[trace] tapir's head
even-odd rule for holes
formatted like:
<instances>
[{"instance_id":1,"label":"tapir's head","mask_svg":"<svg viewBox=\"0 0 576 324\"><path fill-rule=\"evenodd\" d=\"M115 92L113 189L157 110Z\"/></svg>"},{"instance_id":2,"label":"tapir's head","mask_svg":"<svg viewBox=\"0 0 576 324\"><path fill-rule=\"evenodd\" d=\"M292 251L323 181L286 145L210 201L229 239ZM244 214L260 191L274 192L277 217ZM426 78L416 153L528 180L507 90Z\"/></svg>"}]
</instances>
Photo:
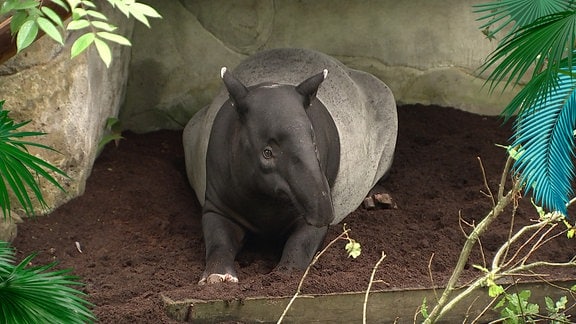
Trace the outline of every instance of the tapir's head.
<instances>
[{"instance_id":1,"label":"tapir's head","mask_svg":"<svg viewBox=\"0 0 576 324\"><path fill-rule=\"evenodd\" d=\"M295 210L307 223L319 227L329 225L334 217L330 188L324 171L321 166L315 138L315 131L306 112L315 97L317 90L328 74L326 70L303 81L298 86L269 83L248 88L223 67L221 75L230 96L230 103L237 113L239 127L237 133L239 142L238 154L235 158L241 166L246 178L251 184L252 190L280 201L288 202Z\"/></svg>"}]
</instances>

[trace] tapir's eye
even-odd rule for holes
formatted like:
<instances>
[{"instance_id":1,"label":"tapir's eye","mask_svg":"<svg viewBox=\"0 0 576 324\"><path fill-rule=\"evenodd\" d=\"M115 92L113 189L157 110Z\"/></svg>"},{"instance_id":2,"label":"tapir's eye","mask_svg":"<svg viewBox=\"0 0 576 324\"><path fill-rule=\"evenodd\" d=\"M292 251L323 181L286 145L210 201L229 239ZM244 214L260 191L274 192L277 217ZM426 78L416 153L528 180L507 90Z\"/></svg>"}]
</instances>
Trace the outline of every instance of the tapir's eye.
<instances>
[{"instance_id":1,"label":"tapir's eye","mask_svg":"<svg viewBox=\"0 0 576 324\"><path fill-rule=\"evenodd\" d=\"M271 159L273 157L273 153L271 149L267 147L268 148L265 148L262 152L263 157L266 159Z\"/></svg>"}]
</instances>

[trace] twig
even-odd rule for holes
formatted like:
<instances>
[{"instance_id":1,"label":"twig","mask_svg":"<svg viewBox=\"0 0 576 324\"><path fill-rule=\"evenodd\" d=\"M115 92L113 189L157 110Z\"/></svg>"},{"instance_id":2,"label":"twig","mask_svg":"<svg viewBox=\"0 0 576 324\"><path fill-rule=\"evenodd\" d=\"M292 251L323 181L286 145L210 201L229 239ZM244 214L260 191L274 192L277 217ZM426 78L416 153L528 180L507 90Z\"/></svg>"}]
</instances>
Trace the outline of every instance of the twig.
<instances>
[{"instance_id":1,"label":"twig","mask_svg":"<svg viewBox=\"0 0 576 324\"><path fill-rule=\"evenodd\" d=\"M308 274L310 270L313 266L319 259L334 243L343 238L347 237L350 230L345 228L343 232L337 237L327 244L326 247L316 254L312 261L303 274L297 288L297 290L290 300L283 312L276 324L281 324L288 311L291 307L293 303L300 293L304 281Z\"/></svg>"},{"instance_id":2,"label":"twig","mask_svg":"<svg viewBox=\"0 0 576 324\"><path fill-rule=\"evenodd\" d=\"M428 271L432 288L436 299L438 299L438 297L436 287L435 285L431 267L432 261L435 255L434 251L431 255L431 256L428 263Z\"/></svg>"},{"instance_id":3,"label":"twig","mask_svg":"<svg viewBox=\"0 0 576 324\"><path fill-rule=\"evenodd\" d=\"M494 196L489 186L486 175L484 167L482 161L480 157L477 157L477 158L479 162L483 177L484 184L488 193L488 195L490 198L491 199L493 208L496 206L496 202L495 201Z\"/></svg>"},{"instance_id":4,"label":"twig","mask_svg":"<svg viewBox=\"0 0 576 324\"><path fill-rule=\"evenodd\" d=\"M456 284L462 273L474 245L481 235L496 218L503 212L505 207L513 200L516 194L521 189L521 183L515 182L511 190L504 196L500 200L500 196L498 202L491 211L474 229L470 234L468 238L465 242L454 270L441 297L424 323L428 324L433 323L454 305L456 300L460 300L463 296L468 294L475 289L482 283L477 281L464 292L460 294L449 303L448 302L451 294L456 288ZM505 174L507 174L511 165L511 157L509 157L501 179L500 188L504 187L506 180Z\"/></svg>"},{"instance_id":5,"label":"twig","mask_svg":"<svg viewBox=\"0 0 576 324\"><path fill-rule=\"evenodd\" d=\"M363 323L366 324L367 310L367 306L369 293L371 289L372 284L374 281L375 274L379 266L384 259L385 259L386 256L383 251L380 258L376 263L371 274L370 280L365 294L363 306Z\"/></svg>"},{"instance_id":6,"label":"twig","mask_svg":"<svg viewBox=\"0 0 576 324\"><path fill-rule=\"evenodd\" d=\"M508 235L508 240L509 242L513 234L515 219L516 212L518 207L518 203L514 204L514 205L511 217L510 225ZM506 260L509 250L509 245L504 252L503 260Z\"/></svg>"}]
</instances>

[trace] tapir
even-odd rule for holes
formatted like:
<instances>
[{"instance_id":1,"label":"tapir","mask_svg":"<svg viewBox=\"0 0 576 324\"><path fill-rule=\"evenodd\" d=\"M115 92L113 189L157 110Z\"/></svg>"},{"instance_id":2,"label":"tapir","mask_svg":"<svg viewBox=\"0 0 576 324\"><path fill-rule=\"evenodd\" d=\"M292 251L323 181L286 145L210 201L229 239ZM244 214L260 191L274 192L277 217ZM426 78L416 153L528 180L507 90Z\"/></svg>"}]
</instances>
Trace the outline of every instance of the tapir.
<instances>
[{"instance_id":1,"label":"tapir","mask_svg":"<svg viewBox=\"0 0 576 324\"><path fill-rule=\"evenodd\" d=\"M193 116L184 129L183 136L187 176L202 207L202 223L206 254L206 266L198 284L239 281L233 264L247 233L280 240L285 245L277 269L305 269L322 245L330 225L337 224L359 206L371 189L390 169L395 149L398 125L396 106L392 92L383 82L370 74L349 68L330 56L308 49L273 49L250 56L232 71L222 67L221 76L224 87L211 103Z\"/></svg>"}]
</instances>

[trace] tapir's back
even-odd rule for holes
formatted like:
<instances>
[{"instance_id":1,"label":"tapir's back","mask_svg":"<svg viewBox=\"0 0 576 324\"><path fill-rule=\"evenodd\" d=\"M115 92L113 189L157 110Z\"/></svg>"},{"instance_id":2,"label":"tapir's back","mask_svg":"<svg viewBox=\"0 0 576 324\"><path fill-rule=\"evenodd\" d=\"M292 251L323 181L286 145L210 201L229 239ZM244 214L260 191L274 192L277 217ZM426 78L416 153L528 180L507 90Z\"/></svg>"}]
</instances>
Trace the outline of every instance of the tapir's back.
<instances>
[{"instance_id":1,"label":"tapir's back","mask_svg":"<svg viewBox=\"0 0 576 324\"><path fill-rule=\"evenodd\" d=\"M300 49L276 49L259 53L242 62L234 71L234 75L247 86L267 82L295 85L312 74L327 69L329 74L316 95L329 111L338 129L341 153L339 170L332 190L335 218L333 223L337 223L359 206L369 191L391 166L397 135L397 115L395 101L389 88L378 79L367 73L349 69L333 58L315 51ZM188 177L201 204L204 204L206 185L206 156L211 128L216 114L228 98L226 91L222 90L210 105L198 112L190 121L184 131L184 144Z\"/></svg>"}]
</instances>

